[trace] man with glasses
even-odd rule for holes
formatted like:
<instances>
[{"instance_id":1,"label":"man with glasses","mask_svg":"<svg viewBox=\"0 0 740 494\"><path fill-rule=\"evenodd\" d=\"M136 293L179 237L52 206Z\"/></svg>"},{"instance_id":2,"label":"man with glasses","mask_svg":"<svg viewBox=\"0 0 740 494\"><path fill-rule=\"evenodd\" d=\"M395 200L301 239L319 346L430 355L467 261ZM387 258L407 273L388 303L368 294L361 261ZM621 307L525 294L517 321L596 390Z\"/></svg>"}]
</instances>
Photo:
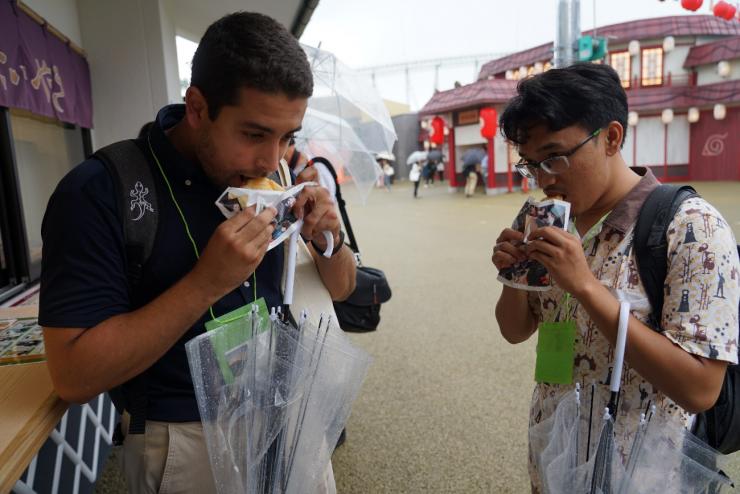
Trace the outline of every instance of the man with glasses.
<instances>
[{"instance_id":1,"label":"man with glasses","mask_svg":"<svg viewBox=\"0 0 740 494\"><path fill-rule=\"evenodd\" d=\"M562 380L539 378L530 407L530 427L552 416L557 400L579 383L589 401L593 390L593 411L603 410L607 403L620 299L632 301L620 404L616 421L616 439L619 452L626 455L641 412L655 405L661 418L690 428L695 414L711 407L718 397L728 363L737 363L738 311L740 288L730 274L739 265L733 232L717 210L698 196L684 201L669 227L666 287L660 334L647 326L651 310L644 287L639 277L632 244L634 227L644 200L659 183L649 170L630 169L620 154L627 128L628 100L615 71L608 66L587 63L554 70L523 80L499 121L504 136L516 145L522 158L516 169L525 177L534 178L550 199L558 196L571 204L571 230L543 227L532 232L526 245L522 244L522 233L509 229L503 230L494 245L492 263L500 270L528 257L546 266L555 285L549 291L529 292L504 286L495 313L503 337L512 344L525 341L537 332L539 339L546 329L538 329L541 323L575 324L575 342L572 353L566 352L565 365L573 374ZM534 492L541 491L541 482L532 461L539 453L530 445L530 475ZM703 269L700 248L723 260L711 269ZM704 293L714 294L721 279L724 283L724 297L705 298Z\"/></svg>"}]
</instances>

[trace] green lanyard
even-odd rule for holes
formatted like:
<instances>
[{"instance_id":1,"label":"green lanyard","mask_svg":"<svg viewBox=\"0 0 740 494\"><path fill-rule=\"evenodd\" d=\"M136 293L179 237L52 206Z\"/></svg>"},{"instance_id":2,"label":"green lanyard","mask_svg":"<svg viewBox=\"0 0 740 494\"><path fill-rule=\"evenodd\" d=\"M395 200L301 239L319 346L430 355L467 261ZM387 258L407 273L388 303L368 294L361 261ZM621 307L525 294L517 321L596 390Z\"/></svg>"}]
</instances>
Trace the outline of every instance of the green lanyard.
<instances>
[{"instance_id":1,"label":"green lanyard","mask_svg":"<svg viewBox=\"0 0 740 494\"><path fill-rule=\"evenodd\" d=\"M602 230L604 222L611 212L611 210L601 217L601 219L591 227L581 239L582 247L586 247ZM566 292L561 302L561 306L564 306L566 320L570 320L570 309L571 293ZM572 234L580 237L576 228L575 221L570 222L568 230Z\"/></svg>"},{"instance_id":2,"label":"green lanyard","mask_svg":"<svg viewBox=\"0 0 740 494\"><path fill-rule=\"evenodd\" d=\"M156 154L153 149L150 138L148 136L147 139L149 148L168 189L170 197L179 214L185 229L186 234L193 248L196 259L199 260L200 256L196 243L192 235L185 216L179 204L176 199L170 183L166 174ZM253 293L255 302L257 299L257 290L256 269L252 277ZM229 320L220 320L214 315L212 306L209 306L209 312L212 320L222 323L232 322Z\"/></svg>"}]
</instances>

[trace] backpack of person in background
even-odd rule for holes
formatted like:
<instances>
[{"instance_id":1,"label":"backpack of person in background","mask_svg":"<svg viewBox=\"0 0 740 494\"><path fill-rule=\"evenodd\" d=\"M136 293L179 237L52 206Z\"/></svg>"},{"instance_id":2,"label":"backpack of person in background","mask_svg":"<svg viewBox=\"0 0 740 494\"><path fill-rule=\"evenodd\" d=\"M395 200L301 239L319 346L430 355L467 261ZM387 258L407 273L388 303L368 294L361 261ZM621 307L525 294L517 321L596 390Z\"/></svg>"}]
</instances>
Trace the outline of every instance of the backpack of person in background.
<instances>
[{"instance_id":1,"label":"backpack of person in background","mask_svg":"<svg viewBox=\"0 0 740 494\"><path fill-rule=\"evenodd\" d=\"M659 185L648 197L643 205L635 228L634 247L640 276L651 304L652 310L650 325L656 331L661 332L660 324L664 298L664 286L667 273L667 263L668 249L666 236L668 227L683 201L689 198L699 196L691 186ZM709 409L697 415L693 433L710 446L724 454L729 454L740 450L740 365L728 365L720 394L716 403ZM737 253L740 255L740 245ZM738 354L740 358L740 348Z\"/></svg>"},{"instance_id":2,"label":"backpack of person in background","mask_svg":"<svg viewBox=\"0 0 740 494\"><path fill-rule=\"evenodd\" d=\"M362 265L359 250L346 209L346 205L341 193L341 188L338 182L336 173L332 165L326 158L316 157L311 161L322 163L331 173L336 185L336 200L349 241L349 246L355 254L357 263L356 282L356 287L352 294L343 302L334 302L334 308L341 328L348 332L367 332L376 330L380 322L380 314L381 304L387 302L391 297L392 293L384 272L378 269Z\"/></svg>"}]
</instances>

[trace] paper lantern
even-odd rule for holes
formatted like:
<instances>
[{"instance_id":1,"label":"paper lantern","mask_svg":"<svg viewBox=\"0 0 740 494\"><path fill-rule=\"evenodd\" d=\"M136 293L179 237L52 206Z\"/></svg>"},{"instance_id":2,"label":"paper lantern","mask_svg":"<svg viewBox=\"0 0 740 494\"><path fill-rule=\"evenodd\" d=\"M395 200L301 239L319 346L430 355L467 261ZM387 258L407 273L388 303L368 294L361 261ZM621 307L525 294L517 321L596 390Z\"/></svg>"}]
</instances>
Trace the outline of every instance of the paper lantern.
<instances>
[{"instance_id":1,"label":"paper lantern","mask_svg":"<svg viewBox=\"0 0 740 494\"><path fill-rule=\"evenodd\" d=\"M519 78L525 78L527 75L528 70L526 66L521 66L519 69Z\"/></svg>"},{"instance_id":2,"label":"paper lantern","mask_svg":"<svg viewBox=\"0 0 740 494\"><path fill-rule=\"evenodd\" d=\"M716 104L713 109L713 115L716 120L723 120L726 116L726 106L723 104Z\"/></svg>"},{"instance_id":3,"label":"paper lantern","mask_svg":"<svg viewBox=\"0 0 740 494\"><path fill-rule=\"evenodd\" d=\"M667 53L668 52L672 51L675 47L675 38L672 36L668 36L664 38L663 45L663 51Z\"/></svg>"},{"instance_id":4,"label":"paper lantern","mask_svg":"<svg viewBox=\"0 0 740 494\"><path fill-rule=\"evenodd\" d=\"M736 8L723 0L721 0L716 4L714 5L713 12L716 17L722 18L726 20L731 20L734 16L736 12Z\"/></svg>"},{"instance_id":5,"label":"paper lantern","mask_svg":"<svg viewBox=\"0 0 740 494\"><path fill-rule=\"evenodd\" d=\"M639 41L635 40L633 40L629 42L628 46L628 50L631 56L636 56L640 54L640 45Z\"/></svg>"},{"instance_id":6,"label":"paper lantern","mask_svg":"<svg viewBox=\"0 0 740 494\"><path fill-rule=\"evenodd\" d=\"M672 109L664 109L662 112L661 117L661 121L665 124L669 124L673 121L674 115L674 113Z\"/></svg>"},{"instance_id":7,"label":"paper lantern","mask_svg":"<svg viewBox=\"0 0 740 494\"><path fill-rule=\"evenodd\" d=\"M508 80L513 80L514 78L514 74L513 70L509 69L510 70L506 70L505 75L505 79Z\"/></svg>"},{"instance_id":8,"label":"paper lantern","mask_svg":"<svg viewBox=\"0 0 740 494\"><path fill-rule=\"evenodd\" d=\"M695 107L692 107L688 109L687 119L689 123L695 123L699 121L700 115L699 109Z\"/></svg>"},{"instance_id":9,"label":"paper lantern","mask_svg":"<svg viewBox=\"0 0 740 494\"><path fill-rule=\"evenodd\" d=\"M430 133L430 141L435 144L439 145L443 144L444 140L444 128L445 126L444 121L440 116L436 116L431 120Z\"/></svg>"},{"instance_id":10,"label":"paper lantern","mask_svg":"<svg viewBox=\"0 0 740 494\"><path fill-rule=\"evenodd\" d=\"M487 139L493 139L497 130L497 113L495 109L490 107L481 108L479 115L480 115L480 128L481 136Z\"/></svg>"},{"instance_id":11,"label":"paper lantern","mask_svg":"<svg viewBox=\"0 0 740 494\"><path fill-rule=\"evenodd\" d=\"M699 9L702 5L703 4L703 0L681 0L681 3L682 7L686 9L691 11L695 11Z\"/></svg>"},{"instance_id":12,"label":"paper lantern","mask_svg":"<svg viewBox=\"0 0 740 494\"><path fill-rule=\"evenodd\" d=\"M638 125L639 119L639 115L638 113L634 111L630 111L628 114L628 125L634 127Z\"/></svg>"},{"instance_id":13,"label":"paper lantern","mask_svg":"<svg viewBox=\"0 0 740 494\"><path fill-rule=\"evenodd\" d=\"M725 15L722 17L726 20L732 20L737 12L737 8L733 5L728 3L725 9Z\"/></svg>"},{"instance_id":14,"label":"paper lantern","mask_svg":"<svg viewBox=\"0 0 740 494\"><path fill-rule=\"evenodd\" d=\"M731 72L731 66L729 62L724 60L717 63L717 72L721 77L726 78L730 76Z\"/></svg>"},{"instance_id":15,"label":"paper lantern","mask_svg":"<svg viewBox=\"0 0 740 494\"><path fill-rule=\"evenodd\" d=\"M544 66L542 62L536 62L534 65L534 72L535 74L539 74L543 72L544 70Z\"/></svg>"}]
</instances>

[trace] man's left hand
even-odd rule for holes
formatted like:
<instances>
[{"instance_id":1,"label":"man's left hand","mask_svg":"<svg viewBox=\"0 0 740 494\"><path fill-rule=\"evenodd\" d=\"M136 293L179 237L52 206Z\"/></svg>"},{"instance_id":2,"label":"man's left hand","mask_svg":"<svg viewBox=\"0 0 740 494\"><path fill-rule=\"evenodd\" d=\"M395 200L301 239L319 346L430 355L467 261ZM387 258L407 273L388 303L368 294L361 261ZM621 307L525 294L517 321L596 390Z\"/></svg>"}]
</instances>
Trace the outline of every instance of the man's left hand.
<instances>
[{"instance_id":1,"label":"man's left hand","mask_svg":"<svg viewBox=\"0 0 740 494\"><path fill-rule=\"evenodd\" d=\"M580 239L573 235L559 228L549 226L536 229L529 234L529 241L526 246L526 251L530 259L540 262L546 267L553 281L564 290L577 298L580 293L591 285L596 279L587 263Z\"/></svg>"},{"instance_id":2,"label":"man's left hand","mask_svg":"<svg viewBox=\"0 0 740 494\"><path fill-rule=\"evenodd\" d=\"M328 231L332 233L336 247L339 241L340 222L335 207L335 203L328 190L319 186L306 186L298 196L293 211L296 216L304 221L301 234L306 241L311 241L323 252L327 246L326 240L322 232Z\"/></svg>"}]
</instances>

